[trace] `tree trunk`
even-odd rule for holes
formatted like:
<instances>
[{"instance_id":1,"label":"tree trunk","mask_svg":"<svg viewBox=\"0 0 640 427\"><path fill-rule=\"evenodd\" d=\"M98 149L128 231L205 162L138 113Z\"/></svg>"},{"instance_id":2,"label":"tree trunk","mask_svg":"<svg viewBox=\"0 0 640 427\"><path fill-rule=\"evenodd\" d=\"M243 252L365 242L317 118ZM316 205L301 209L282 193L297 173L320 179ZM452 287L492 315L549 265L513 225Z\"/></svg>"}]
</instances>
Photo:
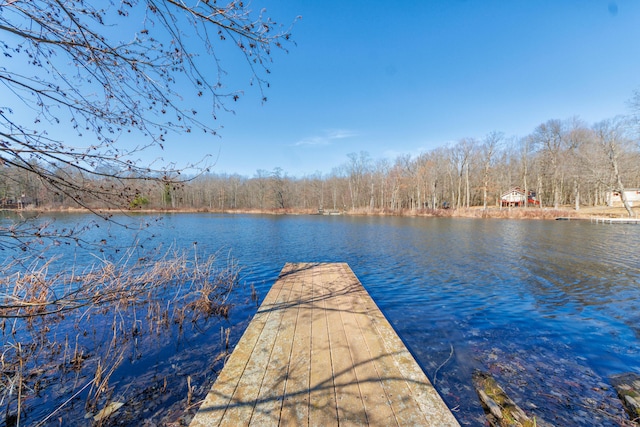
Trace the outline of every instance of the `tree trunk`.
<instances>
[{"instance_id":1,"label":"tree trunk","mask_svg":"<svg viewBox=\"0 0 640 427\"><path fill-rule=\"evenodd\" d=\"M617 151L617 148L614 142L609 142L609 149L610 151L609 156L616 180L617 188L621 195L621 199L624 206L627 212L629 217L634 217L634 213L632 208L627 198L624 186L622 182L621 177L619 170Z\"/></svg>"},{"instance_id":2,"label":"tree trunk","mask_svg":"<svg viewBox=\"0 0 640 427\"><path fill-rule=\"evenodd\" d=\"M465 171L465 202L466 208L470 208L470 192L469 171L469 164L467 163Z\"/></svg>"},{"instance_id":3,"label":"tree trunk","mask_svg":"<svg viewBox=\"0 0 640 427\"><path fill-rule=\"evenodd\" d=\"M580 210L580 195L578 182L576 178L574 178L574 190L575 206L575 210L578 211Z\"/></svg>"}]
</instances>

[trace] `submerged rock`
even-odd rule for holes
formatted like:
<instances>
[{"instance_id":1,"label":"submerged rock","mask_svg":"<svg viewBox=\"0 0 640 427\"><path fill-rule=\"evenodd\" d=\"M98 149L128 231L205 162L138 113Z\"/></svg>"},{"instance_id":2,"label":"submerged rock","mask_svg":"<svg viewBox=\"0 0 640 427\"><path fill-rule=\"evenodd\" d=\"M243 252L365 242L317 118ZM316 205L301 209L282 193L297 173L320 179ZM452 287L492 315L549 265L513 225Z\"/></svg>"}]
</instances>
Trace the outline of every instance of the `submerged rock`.
<instances>
[{"instance_id":1,"label":"submerged rock","mask_svg":"<svg viewBox=\"0 0 640 427\"><path fill-rule=\"evenodd\" d=\"M630 372L611 376L611 382L623 404L624 407L630 416L632 420L636 420L640 419L640 375Z\"/></svg>"},{"instance_id":2,"label":"submerged rock","mask_svg":"<svg viewBox=\"0 0 640 427\"><path fill-rule=\"evenodd\" d=\"M100 421L109 417L124 405L124 403L120 402L112 402L107 405L93 417L95 422L100 422Z\"/></svg>"},{"instance_id":3,"label":"submerged rock","mask_svg":"<svg viewBox=\"0 0 640 427\"><path fill-rule=\"evenodd\" d=\"M479 397L489 423L493 427L551 427L550 424L536 417L529 417L506 393L489 373L479 371L475 371L472 377L474 386Z\"/></svg>"}]
</instances>

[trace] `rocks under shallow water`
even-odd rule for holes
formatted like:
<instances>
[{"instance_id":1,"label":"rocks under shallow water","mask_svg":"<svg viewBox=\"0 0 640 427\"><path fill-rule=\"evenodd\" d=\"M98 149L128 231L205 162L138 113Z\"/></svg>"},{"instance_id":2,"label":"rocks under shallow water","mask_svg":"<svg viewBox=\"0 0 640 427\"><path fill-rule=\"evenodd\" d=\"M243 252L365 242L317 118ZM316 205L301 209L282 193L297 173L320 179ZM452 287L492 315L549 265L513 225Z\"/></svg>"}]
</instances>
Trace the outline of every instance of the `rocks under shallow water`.
<instances>
[{"instance_id":1,"label":"rocks under shallow water","mask_svg":"<svg viewBox=\"0 0 640 427\"><path fill-rule=\"evenodd\" d=\"M107 405L93 417L94 421L100 422L108 418L125 404L121 402L112 402Z\"/></svg>"},{"instance_id":2,"label":"rocks under shallow water","mask_svg":"<svg viewBox=\"0 0 640 427\"><path fill-rule=\"evenodd\" d=\"M537 417L541 417L558 426L578 426L582 427L631 425L628 417L608 378L601 375L592 368L588 358L573 354L571 348L559 343L548 342L525 349L521 348L516 344L508 341L497 347L494 340L486 341L477 340L472 342L473 356L478 364L478 369L489 372L514 401Z\"/></svg>"},{"instance_id":3,"label":"rocks under shallow water","mask_svg":"<svg viewBox=\"0 0 640 427\"><path fill-rule=\"evenodd\" d=\"M552 425L539 418L529 416L512 400L489 373L477 371L473 375L473 383L487 416L487 420L492 427L552 427Z\"/></svg>"},{"instance_id":4,"label":"rocks under shallow water","mask_svg":"<svg viewBox=\"0 0 640 427\"><path fill-rule=\"evenodd\" d=\"M636 420L640 419L640 375L630 372L611 376L611 380L612 384L615 389L631 419Z\"/></svg>"}]
</instances>

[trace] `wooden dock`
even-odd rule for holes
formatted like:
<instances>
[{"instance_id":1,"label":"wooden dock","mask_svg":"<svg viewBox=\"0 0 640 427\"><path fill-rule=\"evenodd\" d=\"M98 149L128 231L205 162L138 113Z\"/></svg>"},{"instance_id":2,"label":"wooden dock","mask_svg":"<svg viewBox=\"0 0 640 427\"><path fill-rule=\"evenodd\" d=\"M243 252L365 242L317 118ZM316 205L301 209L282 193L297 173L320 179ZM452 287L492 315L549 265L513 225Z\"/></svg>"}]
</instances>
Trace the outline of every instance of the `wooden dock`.
<instances>
[{"instance_id":1,"label":"wooden dock","mask_svg":"<svg viewBox=\"0 0 640 427\"><path fill-rule=\"evenodd\" d=\"M251 425L260 426L290 425L335 426L459 426L457 421L386 319L346 263L287 263L233 352L192 422L190 427Z\"/></svg>"},{"instance_id":2,"label":"wooden dock","mask_svg":"<svg viewBox=\"0 0 640 427\"><path fill-rule=\"evenodd\" d=\"M556 220L561 221L590 221L591 223L602 224L640 224L640 218L617 217L613 218L609 217L588 217L590 218L582 217L557 217Z\"/></svg>"},{"instance_id":3,"label":"wooden dock","mask_svg":"<svg viewBox=\"0 0 640 427\"><path fill-rule=\"evenodd\" d=\"M624 217L626 218L591 218L591 222L607 224L640 224L640 219L638 218L628 218Z\"/></svg>"}]
</instances>

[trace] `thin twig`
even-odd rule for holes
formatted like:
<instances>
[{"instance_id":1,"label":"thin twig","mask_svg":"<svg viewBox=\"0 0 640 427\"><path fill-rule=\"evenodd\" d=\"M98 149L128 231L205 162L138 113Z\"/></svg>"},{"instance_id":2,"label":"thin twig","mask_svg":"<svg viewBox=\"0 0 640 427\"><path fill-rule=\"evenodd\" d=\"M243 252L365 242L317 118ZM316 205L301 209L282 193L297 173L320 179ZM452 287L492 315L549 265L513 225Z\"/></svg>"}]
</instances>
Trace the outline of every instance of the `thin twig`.
<instances>
[{"instance_id":1,"label":"thin twig","mask_svg":"<svg viewBox=\"0 0 640 427\"><path fill-rule=\"evenodd\" d=\"M43 425L54 415L66 405L71 401L74 399L81 393L90 385L96 380L91 380L83 387L63 403L60 405L52 412L46 417L38 423L35 427L39 427Z\"/></svg>"},{"instance_id":2,"label":"thin twig","mask_svg":"<svg viewBox=\"0 0 640 427\"><path fill-rule=\"evenodd\" d=\"M450 360L453 355L454 351L452 344L450 344L450 349L451 347L450 353L448 357L435 371L433 377L433 385L435 386L437 382L437 375L440 369Z\"/></svg>"}]
</instances>

